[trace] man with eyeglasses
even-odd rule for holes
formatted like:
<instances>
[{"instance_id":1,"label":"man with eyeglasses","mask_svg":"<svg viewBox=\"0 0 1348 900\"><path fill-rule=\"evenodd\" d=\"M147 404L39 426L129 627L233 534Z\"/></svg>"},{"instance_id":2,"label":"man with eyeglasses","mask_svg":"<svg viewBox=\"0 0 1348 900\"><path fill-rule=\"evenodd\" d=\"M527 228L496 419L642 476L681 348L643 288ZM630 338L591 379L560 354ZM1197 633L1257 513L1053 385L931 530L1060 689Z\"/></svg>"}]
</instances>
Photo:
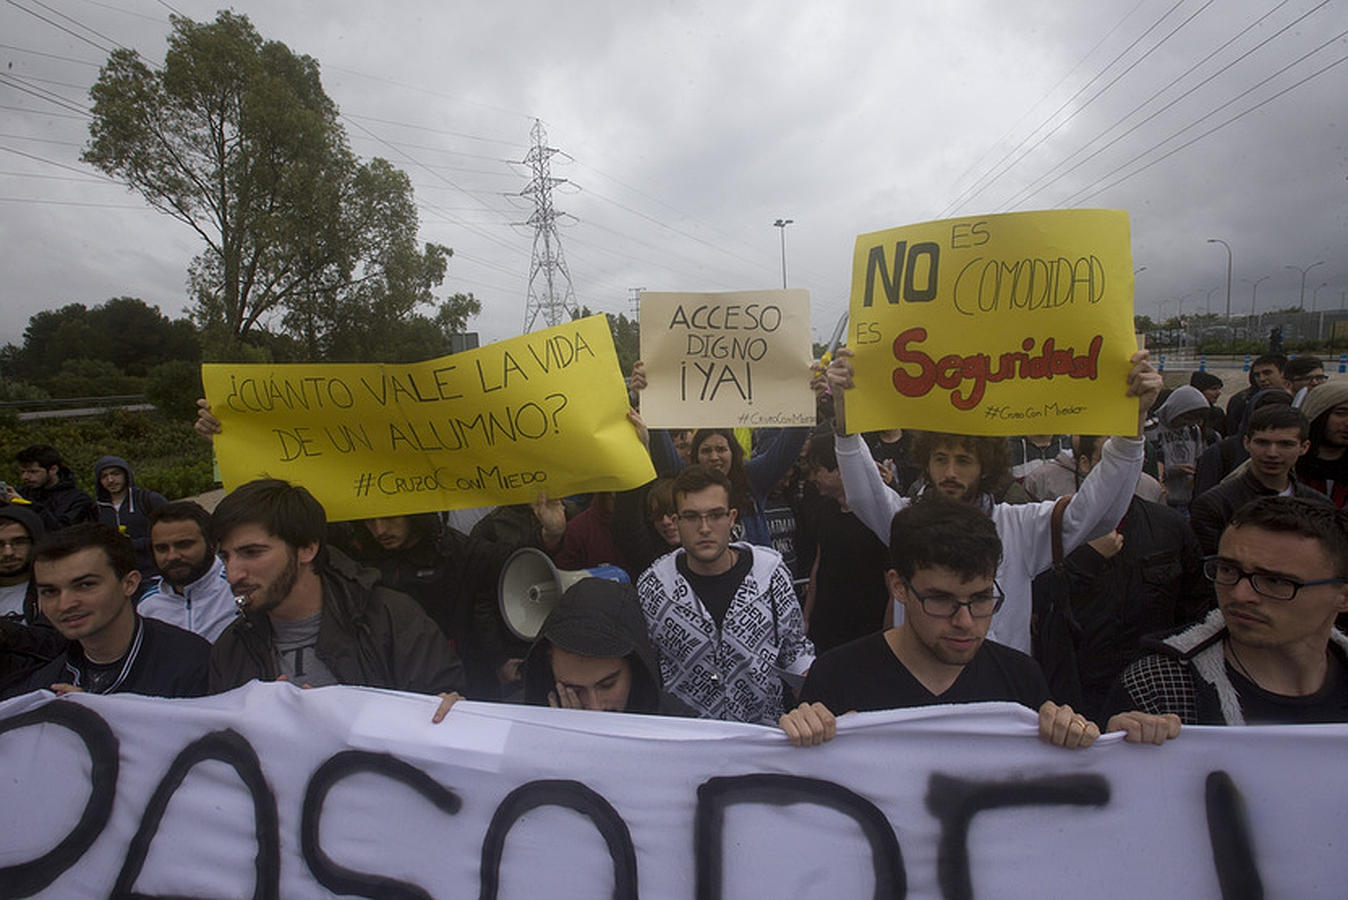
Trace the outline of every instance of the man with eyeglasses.
<instances>
[{"instance_id":1,"label":"man with eyeglasses","mask_svg":"<svg viewBox=\"0 0 1348 900\"><path fill-rule=\"evenodd\" d=\"M1335 616L1348 611L1348 520L1335 508L1298 498L1264 497L1240 508L1222 536L1218 554L1205 560L1205 573L1214 583L1219 607L1198 623L1148 645L1149 653L1126 668L1106 701L1106 710L1126 708L1177 715L1185 724L1222 725L1348 722L1348 638L1334 627Z\"/></svg>"},{"instance_id":2,"label":"man with eyeglasses","mask_svg":"<svg viewBox=\"0 0 1348 900\"><path fill-rule=\"evenodd\" d=\"M923 493L943 493L979 508L994 521L1006 550L997 577L1008 598L992 622L992 638L1025 653L1031 650L1032 580L1052 565L1051 524L1054 502L1022 503L995 502L990 490L1006 465L1006 450L1002 449L1000 462L979 447L1006 446L1006 441L958 435L929 435L918 440L913 453L927 473ZM1137 399L1139 412L1136 437L1112 436L1104 446L1100 463L1093 468L1065 508L1062 521L1063 547L1069 553L1084 542L1111 532L1127 510L1144 463L1143 424L1163 382L1149 363L1147 350L1133 354L1127 378L1126 395ZM852 351L841 347L826 371L836 411L836 454L851 509L883 542L889 539L892 516L911 501L886 488L860 436L847 433L845 393L854 386Z\"/></svg>"},{"instance_id":3,"label":"man with eyeglasses","mask_svg":"<svg viewBox=\"0 0 1348 900\"><path fill-rule=\"evenodd\" d=\"M1300 407L1311 390L1328 381L1328 376L1324 373L1323 361L1313 356L1298 356L1288 361L1284 369L1284 376L1294 397L1292 403L1293 407Z\"/></svg>"},{"instance_id":4,"label":"man with eyeglasses","mask_svg":"<svg viewBox=\"0 0 1348 900\"><path fill-rule=\"evenodd\" d=\"M905 507L893 517L890 541L891 567L886 574L889 591L906 612L902 624L838 647L818 658L802 690L802 700L836 711L866 711L985 701L1012 701L1040 713L1040 737L1047 742L1068 748L1087 747L1101 734L1097 726L1067 706L1054 703L1038 664L1027 655L986 638L991 619L1006 598L994 578L1003 550L995 523L975 507L934 494ZM1177 719L1127 712L1111 719L1108 730L1126 730L1128 740L1161 743L1179 732Z\"/></svg>"},{"instance_id":5,"label":"man with eyeglasses","mask_svg":"<svg viewBox=\"0 0 1348 900\"><path fill-rule=\"evenodd\" d=\"M780 555L771 548L729 541L736 514L730 505L731 483L724 473L698 464L682 469L673 486L680 548L658 559L638 578L637 591L651 638L659 652L664 688L705 718L778 725L783 711L783 680L797 689L815 657L812 642L805 636L803 618L789 572Z\"/></svg>"}]
</instances>

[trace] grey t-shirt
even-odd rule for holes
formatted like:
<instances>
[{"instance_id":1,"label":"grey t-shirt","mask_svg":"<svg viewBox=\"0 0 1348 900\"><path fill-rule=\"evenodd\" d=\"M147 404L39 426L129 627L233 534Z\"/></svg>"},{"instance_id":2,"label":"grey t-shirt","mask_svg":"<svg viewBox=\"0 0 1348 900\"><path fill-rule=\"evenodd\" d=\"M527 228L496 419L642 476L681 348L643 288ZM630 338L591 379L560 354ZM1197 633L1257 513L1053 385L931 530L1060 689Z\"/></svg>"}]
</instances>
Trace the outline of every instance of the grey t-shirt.
<instances>
[{"instance_id":1,"label":"grey t-shirt","mask_svg":"<svg viewBox=\"0 0 1348 900\"><path fill-rule=\"evenodd\" d=\"M305 619L284 622L275 620L271 621L280 671L296 685L318 687L337 684L338 680L328 667L319 659L315 651L322 616L321 612Z\"/></svg>"},{"instance_id":2,"label":"grey t-shirt","mask_svg":"<svg viewBox=\"0 0 1348 900\"><path fill-rule=\"evenodd\" d=\"M0 586L0 615L14 615L24 617L24 603L26 598L29 582L26 581L16 585Z\"/></svg>"}]
</instances>

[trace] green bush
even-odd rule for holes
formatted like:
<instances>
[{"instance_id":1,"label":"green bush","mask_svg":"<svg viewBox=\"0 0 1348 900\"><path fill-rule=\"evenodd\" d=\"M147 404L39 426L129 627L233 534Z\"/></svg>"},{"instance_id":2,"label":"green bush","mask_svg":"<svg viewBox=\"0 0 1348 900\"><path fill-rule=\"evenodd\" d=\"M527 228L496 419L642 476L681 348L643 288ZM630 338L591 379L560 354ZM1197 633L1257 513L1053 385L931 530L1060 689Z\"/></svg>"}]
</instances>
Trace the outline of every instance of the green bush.
<instances>
[{"instance_id":1,"label":"green bush","mask_svg":"<svg viewBox=\"0 0 1348 900\"><path fill-rule=\"evenodd\" d=\"M155 366L149 370L145 390L147 400L158 408L160 413L169 418L191 421L195 415L197 398L204 396L199 365L181 360L172 360Z\"/></svg>"},{"instance_id":2,"label":"green bush","mask_svg":"<svg viewBox=\"0 0 1348 900\"><path fill-rule=\"evenodd\" d=\"M147 412L115 410L93 417L18 422L14 417L0 418L0 479L16 484L18 468L13 456L24 447L32 444L49 443L59 450L74 473L77 483L90 494L94 494L93 465L100 456L113 455L126 459L134 471L138 485L157 491L172 499L199 494L213 487L210 446L195 434L190 418L170 418Z\"/></svg>"},{"instance_id":3,"label":"green bush","mask_svg":"<svg viewBox=\"0 0 1348 900\"><path fill-rule=\"evenodd\" d=\"M37 386L22 380L0 376L0 402L40 401L49 399L48 392Z\"/></svg>"},{"instance_id":4,"label":"green bush","mask_svg":"<svg viewBox=\"0 0 1348 900\"><path fill-rule=\"evenodd\" d=\"M105 360L87 359L65 360L59 373L46 380L45 386L51 395L57 397L95 397L143 393L145 385L145 378L125 375L112 363Z\"/></svg>"}]
</instances>

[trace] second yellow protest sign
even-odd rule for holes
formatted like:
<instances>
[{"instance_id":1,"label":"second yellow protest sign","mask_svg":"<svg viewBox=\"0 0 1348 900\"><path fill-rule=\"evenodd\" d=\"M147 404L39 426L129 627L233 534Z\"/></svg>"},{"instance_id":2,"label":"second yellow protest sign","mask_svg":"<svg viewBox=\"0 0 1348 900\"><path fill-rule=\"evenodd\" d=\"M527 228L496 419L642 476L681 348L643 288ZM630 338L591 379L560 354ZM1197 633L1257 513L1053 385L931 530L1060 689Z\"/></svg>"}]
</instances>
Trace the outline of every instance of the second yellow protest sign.
<instances>
[{"instance_id":1,"label":"second yellow protest sign","mask_svg":"<svg viewBox=\"0 0 1348 900\"><path fill-rule=\"evenodd\" d=\"M854 255L848 343L854 351L856 388L846 396L847 427L854 432L903 427L978 435L1061 433L1131 434L1136 430L1137 402L1125 396L1130 357L1136 349L1133 327L1133 278L1127 213L1113 210L1068 210L992 215L937 221L858 236Z\"/></svg>"},{"instance_id":2,"label":"second yellow protest sign","mask_svg":"<svg viewBox=\"0 0 1348 900\"><path fill-rule=\"evenodd\" d=\"M809 293L803 290L773 290L715 293L677 293L641 292L641 351L649 384L642 394L642 415L648 427L667 428L811 426L815 421L815 400L809 388L810 354Z\"/></svg>"},{"instance_id":3,"label":"second yellow protest sign","mask_svg":"<svg viewBox=\"0 0 1348 900\"><path fill-rule=\"evenodd\" d=\"M542 490L553 496L592 490L621 490L639 485L655 477L649 457L628 420L626 391L605 317L598 315L483 347L477 350L415 364L251 365L208 364L202 367L206 395L223 427L215 446L226 490L258 477L278 477L305 486L323 503L332 521L532 501Z\"/></svg>"}]
</instances>

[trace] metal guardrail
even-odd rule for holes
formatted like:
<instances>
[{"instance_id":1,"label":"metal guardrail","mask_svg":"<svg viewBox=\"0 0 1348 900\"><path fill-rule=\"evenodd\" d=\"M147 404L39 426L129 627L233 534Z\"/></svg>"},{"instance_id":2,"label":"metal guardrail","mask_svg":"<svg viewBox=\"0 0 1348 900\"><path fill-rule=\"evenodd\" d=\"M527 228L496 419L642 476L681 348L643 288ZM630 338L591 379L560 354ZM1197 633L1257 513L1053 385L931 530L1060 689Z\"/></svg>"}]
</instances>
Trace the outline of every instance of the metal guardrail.
<instances>
[{"instance_id":1,"label":"metal guardrail","mask_svg":"<svg viewBox=\"0 0 1348 900\"><path fill-rule=\"evenodd\" d=\"M40 411L69 408L98 407L118 407L147 403L144 393L131 395L112 395L92 397L56 398L40 400L0 401L0 409L23 410L36 410Z\"/></svg>"}]
</instances>

